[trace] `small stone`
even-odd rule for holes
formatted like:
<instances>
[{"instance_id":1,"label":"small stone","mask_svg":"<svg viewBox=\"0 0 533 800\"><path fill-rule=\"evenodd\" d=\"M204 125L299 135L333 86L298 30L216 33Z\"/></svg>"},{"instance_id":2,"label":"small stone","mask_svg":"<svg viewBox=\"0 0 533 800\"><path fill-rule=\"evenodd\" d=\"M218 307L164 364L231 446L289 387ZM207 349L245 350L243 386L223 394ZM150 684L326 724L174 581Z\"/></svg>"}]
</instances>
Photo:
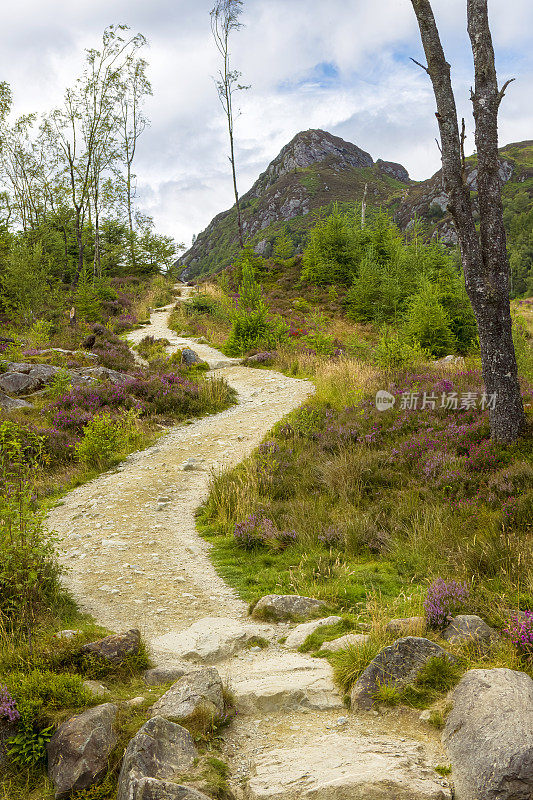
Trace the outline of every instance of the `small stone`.
<instances>
[{"instance_id":1,"label":"small stone","mask_svg":"<svg viewBox=\"0 0 533 800\"><path fill-rule=\"evenodd\" d=\"M489 626L477 615L458 615L452 619L447 628L443 631L442 636L445 640L452 644L470 642L483 645L489 645L500 638L497 631Z\"/></svg>"},{"instance_id":2,"label":"small stone","mask_svg":"<svg viewBox=\"0 0 533 800\"><path fill-rule=\"evenodd\" d=\"M423 722L429 722L431 718L431 711L427 709L423 710L419 716L419 720Z\"/></svg>"},{"instance_id":3,"label":"small stone","mask_svg":"<svg viewBox=\"0 0 533 800\"><path fill-rule=\"evenodd\" d=\"M126 705L129 707L138 707L142 705L142 704L146 702L146 698L142 696L137 696L126 701Z\"/></svg>"},{"instance_id":4,"label":"small stone","mask_svg":"<svg viewBox=\"0 0 533 800\"><path fill-rule=\"evenodd\" d=\"M126 633L111 635L100 640L87 644L82 647L82 653L93 654L113 663L118 664L125 660L128 656L133 655L139 652L141 641L139 630L131 630Z\"/></svg>"},{"instance_id":5,"label":"small stone","mask_svg":"<svg viewBox=\"0 0 533 800\"><path fill-rule=\"evenodd\" d=\"M296 595L267 595L260 599L254 607L251 614L254 619L271 622L291 621L297 621L319 617L321 612L326 609L326 604L322 601L312 598Z\"/></svg>"},{"instance_id":6,"label":"small stone","mask_svg":"<svg viewBox=\"0 0 533 800\"><path fill-rule=\"evenodd\" d=\"M155 686L178 680L186 674L187 668L180 666L173 667L157 667L147 670L143 674L143 679L146 684L150 686Z\"/></svg>"},{"instance_id":7,"label":"small stone","mask_svg":"<svg viewBox=\"0 0 533 800\"><path fill-rule=\"evenodd\" d=\"M331 616L304 623L299 625L292 630L287 637L285 642L285 646L291 649L298 649L312 633L324 627L332 626L341 622L342 618L338 616Z\"/></svg>"},{"instance_id":8,"label":"small stone","mask_svg":"<svg viewBox=\"0 0 533 800\"><path fill-rule=\"evenodd\" d=\"M83 685L88 692L95 698L103 698L111 695L111 691L102 684L97 681L91 680L84 680Z\"/></svg>"},{"instance_id":9,"label":"small stone","mask_svg":"<svg viewBox=\"0 0 533 800\"><path fill-rule=\"evenodd\" d=\"M336 639L324 642L321 646L319 652L336 652L351 647L361 647L369 641L370 636L366 634L352 634L354 633L344 635Z\"/></svg>"},{"instance_id":10,"label":"small stone","mask_svg":"<svg viewBox=\"0 0 533 800\"><path fill-rule=\"evenodd\" d=\"M426 619L422 616L414 616L414 617L390 619L386 627L387 632L393 633L398 636L419 636L423 634L426 629Z\"/></svg>"}]
</instances>

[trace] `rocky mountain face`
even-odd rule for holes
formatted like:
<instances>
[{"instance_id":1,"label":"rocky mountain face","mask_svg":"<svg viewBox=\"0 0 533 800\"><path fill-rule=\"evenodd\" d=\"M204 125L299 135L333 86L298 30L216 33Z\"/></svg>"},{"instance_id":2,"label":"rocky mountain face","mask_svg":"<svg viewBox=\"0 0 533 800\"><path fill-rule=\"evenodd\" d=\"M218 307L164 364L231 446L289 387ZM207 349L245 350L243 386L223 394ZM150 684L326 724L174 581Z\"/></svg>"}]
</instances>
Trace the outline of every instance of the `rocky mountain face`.
<instances>
[{"instance_id":1,"label":"rocky mountain face","mask_svg":"<svg viewBox=\"0 0 533 800\"><path fill-rule=\"evenodd\" d=\"M334 201L353 205L362 199L366 184L369 205L388 203L392 197L401 198L410 182L407 170L401 165L381 160L375 162L370 155L355 145L322 130L309 130L298 134L280 152L241 200L244 233L259 254L268 255L271 251L273 242L282 224L286 226L296 246L301 246L314 216L310 212L327 209ZM177 263L185 268L183 278L217 270L229 264L237 251L236 222L236 209L234 208L217 215Z\"/></svg>"},{"instance_id":2,"label":"rocky mountain face","mask_svg":"<svg viewBox=\"0 0 533 800\"><path fill-rule=\"evenodd\" d=\"M297 134L280 152L241 200L244 234L258 254L271 255L273 243L281 228L285 228L299 251L305 243L307 231L316 220L315 212L327 213L335 201L350 209L362 200L366 185L368 205L388 208L401 228L406 230L416 217L426 224L430 235L438 234L444 242L454 245L457 241L442 184L442 175L440 171L427 180L419 182L410 180L407 170L400 164L379 159L375 163L372 156L355 145L322 130L309 130ZM184 279L217 271L231 263L238 250L236 212L235 207L216 216L191 247L178 261ZM533 141L508 145L501 149L500 175L504 186L503 195L506 218L512 241L511 218L529 213L533 207ZM476 156L467 159L467 179L474 196L477 189ZM513 223L515 229L526 226L526 217L523 224ZM520 243L525 236L520 229Z\"/></svg>"}]
</instances>

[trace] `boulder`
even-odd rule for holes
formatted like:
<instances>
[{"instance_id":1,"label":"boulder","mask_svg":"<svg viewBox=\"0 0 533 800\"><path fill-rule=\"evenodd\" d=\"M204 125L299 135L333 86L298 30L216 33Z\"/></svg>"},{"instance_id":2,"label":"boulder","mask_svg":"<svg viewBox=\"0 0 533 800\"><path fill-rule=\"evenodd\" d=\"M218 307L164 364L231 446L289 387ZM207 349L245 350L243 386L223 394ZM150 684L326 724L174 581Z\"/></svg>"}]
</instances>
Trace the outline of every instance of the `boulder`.
<instances>
[{"instance_id":1,"label":"boulder","mask_svg":"<svg viewBox=\"0 0 533 800\"><path fill-rule=\"evenodd\" d=\"M29 375L39 381L40 385L43 385L50 382L60 369L56 366L45 364L37 364L32 366Z\"/></svg>"},{"instance_id":2,"label":"boulder","mask_svg":"<svg viewBox=\"0 0 533 800\"><path fill-rule=\"evenodd\" d=\"M146 670L143 674L143 681L149 686L158 686L170 682L174 682L187 673L187 668L180 666L173 667L158 667Z\"/></svg>"},{"instance_id":3,"label":"boulder","mask_svg":"<svg viewBox=\"0 0 533 800\"><path fill-rule=\"evenodd\" d=\"M421 635L426 629L426 619L422 616L413 616L415 617L403 618L396 618L389 621L386 627L387 632L393 633L398 636L412 636Z\"/></svg>"},{"instance_id":4,"label":"boulder","mask_svg":"<svg viewBox=\"0 0 533 800\"><path fill-rule=\"evenodd\" d=\"M136 792L131 798L131 800L211 800L213 799L191 787L150 778L142 778L138 785Z\"/></svg>"},{"instance_id":5,"label":"boulder","mask_svg":"<svg viewBox=\"0 0 533 800\"><path fill-rule=\"evenodd\" d=\"M257 602L252 611L251 616L255 619L265 621L279 622L284 621L299 621L319 617L322 612L326 610L326 604L322 601L312 598L295 595L279 595L271 594L263 597Z\"/></svg>"},{"instance_id":6,"label":"boulder","mask_svg":"<svg viewBox=\"0 0 533 800\"><path fill-rule=\"evenodd\" d=\"M182 727L157 715L145 723L130 741L123 757L119 779L117 800L137 800L148 795L142 795L139 784L146 778L157 779L157 782L176 779L193 766L198 754L193 740L189 732Z\"/></svg>"},{"instance_id":7,"label":"boulder","mask_svg":"<svg viewBox=\"0 0 533 800\"><path fill-rule=\"evenodd\" d=\"M71 792L85 789L99 782L104 776L108 767L108 759L117 741L113 726L118 709L116 705L107 703L90 709L70 719L61 725L53 735L47 746L48 758L48 774L55 787L55 798L67 798Z\"/></svg>"},{"instance_id":8,"label":"boulder","mask_svg":"<svg viewBox=\"0 0 533 800\"><path fill-rule=\"evenodd\" d=\"M39 387L40 382L37 378L33 377L29 374L14 372L7 372L0 375L0 390L13 395L26 394L30 393Z\"/></svg>"},{"instance_id":9,"label":"boulder","mask_svg":"<svg viewBox=\"0 0 533 800\"><path fill-rule=\"evenodd\" d=\"M28 374L34 365L30 363L20 362L4 362L5 367L7 372L15 372L19 373Z\"/></svg>"},{"instance_id":10,"label":"boulder","mask_svg":"<svg viewBox=\"0 0 533 800\"><path fill-rule=\"evenodd\" d=\"M351 703L353 708L370 708L374 702L373 696L381 683L391 684L400 688L410 684L414 682L423 666L432 658L444 658L450 661L455 660L445 650L435 643L425 638L419 637L405 637L397 640L391 645L383 649L372 661L353 686L351 694Z\"/></svg>"},{"instance_id":11,"label":"boulder","mask_svg":"<svg viewBox=\"0 0 533 800\"><path fill-rule=\"evenodd\" d=\"M214 663L228 658L240 650L260 639L265 639L272 636L273 630L266 626L255 625L231 618L207 617L196 622L188 628L179 632L170 632L155 639L152 644L155 651L170 654L177 659L199 663Z\"/></svg>"},{"instance_id":12,"label":"boulder","mask_svg":"<svg viewBox=\"0 0 533 800\"><path fill-rule=\"evenodd\" d=\"M442 633L442 637L451 644L470 642L482 645L489 645L499 639L499 635L497 631L486 624L479 616L473 615L458 615L452 619L449 625Z\"/></svg>"},{"instance_id":13,"label":"boulder","mask_svg":"<svg viewBox=\"0 0 533 800\"><path fill-rule=\"evenodd\" d=\"M31 404L23 400L19 399L12 398L0 391L0 410L7 412L21 408L32 408Z\"/></svg>"},{"instance_id":14,"label":"boulder","mask_svg":"<svg viewBox=\"0 0 533 800\"><path fill-rule=\"evenodd\" d=\"M159 716L177 721L184 725L190 725L199 726L206 729L222 718L224 710L223 685L219 674L216 669L207 667L193 670L182 677L150 708L150 717Z\"/></svg>"},{"instance_id":15,"label":"boulder","mask_svg":"<svg viewBox=\"0 0 533 800\"><path fill-rule=\"evenodd\" d=\"M184 348L181 352L182 361L186 366L190 366L202 364L203 362L196 352L190 348Z\"/></svg>"},{"instance_id":16,"label":"boulder","mask_svg":"<svg viewBox=\"0 0 533 800\"><path fill-rule=\"evenodd\" d=\"M244 794L247 800L298 800L322 798L326 800L432 800L450 800L452 795L447 781L437 774L433 768L434 761L419 742L408 739L396 739L386 736L364 737L346 733L332 732L306 743L271 750L257 756L254 773Z\"/></svg>"},{"instance_id":17,"label":"boulder","mask_svg":"<svg viewBox=\"0 0 533 800\"><path fill-rule=\"evenodd\" d=\"M266 714L286 710L306 711L310 709L322 710L343 708L343 700L334 683L332 667L326 659L314 659L295 652L274 652L264 651L247 663L237 659L227 666L232 692L238 713L249 714Z\"/></svg>"},{"instance_id":18,"label":"boulder","mask_svg":"<svg viewBox=\"0 0 533 800\"><path fill-rule=\"evenodd\" d=\"M122 634L116 634L108 636L102 639L85 645L81 648L81 652L85 654L92 654L115 664L119 664L125 660L128 656L133 655L139 652L141 641L139 630L134 629Z\"/></svg>"},{"instance_id":19,"label":"boulder","mask_svg":"<svg viewBox=\"0 0 533 800\"><path fill-rule=\"evenodd\" d=\"M370 638L368 634L355 634L347 634L336 639L324 642L320 648L320 652L334 652L351 647L358 647L362 646L368 642Z\"/></svg>"},{"instance_id":20,"label":"boulder","mask_svg":"<svg viewBox=\"0 0 533 800\"><path fill-rule=\"evenodd\" d=\"M291 649L298 649L311 634L323 627L332 626L337 624L343 620L338 616L330 616L298 625L286 636L285 646Z\"/></svg>"},{"instance_id":21,"label":"boulder","mask_svg":"<svg viewBox=\"0 0 533 800\"><path fill-rule=\"evenodd\" d=\"M453 707L447 719L443 734L443 740L451 761L456 800L530 800L533 796L533 680L525 673L503 668L471 670L464 675L452 695Z\"/></svg>"}]
</instances>

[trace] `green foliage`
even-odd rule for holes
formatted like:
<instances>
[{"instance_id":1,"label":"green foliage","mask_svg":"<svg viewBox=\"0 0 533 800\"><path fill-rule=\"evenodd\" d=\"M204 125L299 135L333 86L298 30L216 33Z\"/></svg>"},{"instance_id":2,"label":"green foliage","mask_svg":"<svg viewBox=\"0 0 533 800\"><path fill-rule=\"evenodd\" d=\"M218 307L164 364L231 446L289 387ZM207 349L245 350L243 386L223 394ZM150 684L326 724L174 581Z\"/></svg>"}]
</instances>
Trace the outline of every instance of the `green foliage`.
<instances>
[{"instance_id":1,"label":"green foliage","mask_svg":"<svg viewBox=\"0 0 533 800\"><path fill-rule=\"evenodd\" d=\"M225 346L225 352L231 356L243 355L251 349L272 349L288 335L288 328L282 318L269 316L268 309L263 299L260 285L256 281L253 265L250 261L244 260L241 267L242 279L239 288L239 295L238 302L233 312L232 330Z\"/></svg>"},{"instance_id":2,"label":"green foliage","mask_svg":"<svg viewBox=\"0 0 533 800\"><path fill-rule=\"evenodd\" d=\"M399 369L416 366L428 358L428 353L422 349L417 341L411 343L398 333L387 327L383 331L375 349L374 357L377 364L386 369Z\"/></svg>"},{"instance_id":3,"label":"green foliage","mask_svg":"<svg viewBox=\"0 0 533 800\"><path fill-rule=\"evenodd\" d=\"M75 448L77 457L85 466L101 469L125 455L137 446L140 440L140 434L137 424L137 413L133 408L117 416L106 412L96 416L85 426L82 439L77 443Z\"/></svg>"},{"instance_id":4,"label":"green foliage","mask_svg":"<svg viewBox=\"0 0 533 800\"><path fill-rule=\"evenodd\" d=\"M12 241L12 245L2 265L0 273L0 301L10 313L20 317L27 323L40 314L47 306L47 299L49 295L49 282L50 264L41 243L32 243L25 237L18 237Z\"/></svg>"},{"instance_id":5,"label":"green foliage","mask_svg":"<svg viewBox=\"0 0 533 800\"><path fill-rule=\"evenodd\" d=\"M294 255L294 243L289 235L286 227L284 227L277 236L274 241L273 252L273 257L275 261L282 262L290 258Z\"/></svg>"},{"instance_id":6,"label":"green foliage","mask_svg":"<svg viewBox=\"0 0 533 800\"><path fill-rule=\"evenodd\" d=\"M69 370L65 368L60 368L51 381L48 388L48 394L52 399L56 399L70 390L71 386L71 376Z\"/></svg>"},{"instance_id":7,"label":"green foliage","mask_svg":"<svg viewBox=\"0 0 533 800\"><path fill-rule=\"evenodd\" d=\"M53 606L59 594L59 569L54 552L52 539L43 526L43 518L35 503L34 484L43 465L42 438L10 421L5 421L0 424L0 481L3 490L0 499L0 620L11 632L22 629L31 630L37 618Z\"/></svg>"},{"instance_id":8,"label":"green foliage","mask_svg":"<svg viewBox=\"0 0 533 800\"><path fill-rule=\"evenodd\" d=\"M519 374L528 381L533 383L533 342L524 321L518 314L514 314L513 319L513 339L517 361Z\"/></svg>"},{"instance_id":9,"label":"green foliage","mask_svg":"<svg viewBox=\"0 0 533 800\"><path fill-rule=\"evenodd\" d=\"M82 680L78 675L60 674L45 670L34 669L27 672L11 672L6 677L6 684L10 692L15 699L20 716L16 733L10 741L9 757L19 766L32 767L44 760L46 753L46 744L50 739L55 727L53 723L56 713L63 709L80 709L93 703L92 698L82 684Z\"/></svg>"},{"instance_id":10,"label":"green foliage","mask_svg":"<svg viewBox=\"0 0 533 800\"><path fill-rule=\"evenodd\" d=\"M319 220L309 233L309 242L304 251L303 258L302 280L317 284L349 284L359 265L361 246L367 237L364 229L358 230L352 216L341 212L339 208L335 203L332 213L324 219Z\"/></svg>"},{"instance_id":11,"label":"green foliage","mask_svg":"<svg viewBox=\"0 0 533 800\"><path fill-rule=\"evenodd\" d=\"M451 329L450 318L440 302L438 288L425 277L421 282L417 293L410 298L405 320L405 336L408 341L418 344L420 348L437 358L454 352L456 348L456 341Z\"/></svg>"}]
</instances>

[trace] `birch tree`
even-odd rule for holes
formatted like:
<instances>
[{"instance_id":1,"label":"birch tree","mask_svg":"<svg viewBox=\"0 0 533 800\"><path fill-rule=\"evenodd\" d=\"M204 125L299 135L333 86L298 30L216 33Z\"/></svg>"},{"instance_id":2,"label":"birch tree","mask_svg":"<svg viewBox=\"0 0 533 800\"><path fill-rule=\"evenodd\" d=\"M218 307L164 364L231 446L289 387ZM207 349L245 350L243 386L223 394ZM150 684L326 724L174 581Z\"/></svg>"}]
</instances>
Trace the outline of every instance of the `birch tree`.
<instances>
[{"instance_id":1,"label":"birch tree","mask_svg":"<svg viewBox=\"0 0 533 800\"><path fill-rule=\"evenodd\" d=\"M214 40L223 62L215 82L219 99L226 116L228 128L230 151L229 159L231 164L233 185L237 215L238 235L240 247L244 248L244 241L239 194L237 185L234 140L234 120L233 97L236 91L247 90L249 86L241 85L240 80L243 74L231 67L231 58L229 41L231 33L243 27L239 19L243 4L242 0L218 0L211 12L211 28Z\"/></svg>"},{"instance_id":2,"label":"birch tree","mask_svg":"<svg viewBox=\"0 0 533 800\"><path fill-rule=\"evenodd\" d=\"M496 73L494 52L488 16L487 0L467 0L467 25L474 61L475 83L471 93L475 126L478 167L477 179L480 220L479 232L476 228L470 191L467 185L464 154L465 125L463 120L460 130L451 78L451 67L446 59L430 0L411 0L416 17L428 66L421 65L431 79L437 106L436 116L440 132L444 189L448 196L448 208L453 218L461 251L467 291L476 317L480 343L483 376L487 394L496 401L488 406L491 434L494 440L511 443L524 431L525 418L512 335L509 293L510 274L504 226L498 146L498 111L510 81L499 87Z\"/></svg>"}]
</instances>

